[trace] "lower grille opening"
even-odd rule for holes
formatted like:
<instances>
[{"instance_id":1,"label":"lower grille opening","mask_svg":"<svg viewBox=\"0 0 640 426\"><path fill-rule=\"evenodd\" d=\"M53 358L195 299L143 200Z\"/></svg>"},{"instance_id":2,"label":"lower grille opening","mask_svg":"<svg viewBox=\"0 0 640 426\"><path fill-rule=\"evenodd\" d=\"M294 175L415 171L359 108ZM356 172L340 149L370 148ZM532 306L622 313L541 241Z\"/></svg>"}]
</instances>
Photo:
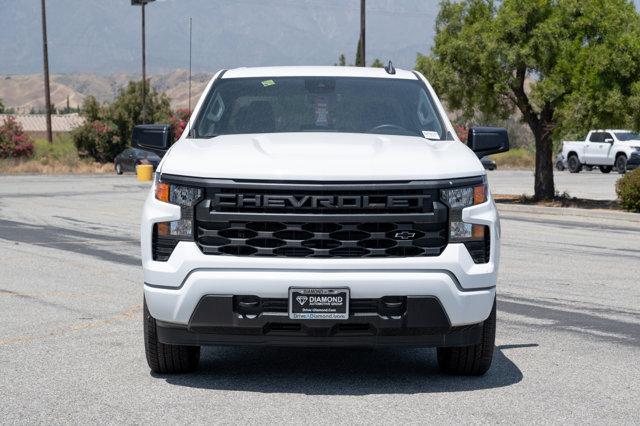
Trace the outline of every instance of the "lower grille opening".
<instances>
[{"instance_id":1,"label":"lower grille opening","mask_svg":"<svg viewBox=\"0 0 640 426\"><path fill-rule=\"evenodd\" d=\"M297 323L269 323L267 332L301 332L302 328L301 324Z\"/></svg>"},{"instance_id":2,"label":"lower grille opening","mask_svg":"<svg viewBox=\"0 0 640 426\"><path fill-rule=\"evenodd\" d=\"M346 323L338 324L337 328L336 333L365 333L369 332L374 333L370 325L370 324Z\"/></svg>"},{"instance_id":3,"label":"lower grille opening","mask_svg":"<svg viewBox=\"0 0 640 426\"><path fill-rule=\"evenodd\" d=\"M350 299L349 304L350 315L361 314L376 314L387 317L395 317L405 315L407 307L407 298L404 296L386 296L381 298L357 299ZM288 313L288 298L261 298L257 296L249 295L233 296L233 308L234 312L240 315L258 315L264 313Z\"/></svg>"}]
</instances>

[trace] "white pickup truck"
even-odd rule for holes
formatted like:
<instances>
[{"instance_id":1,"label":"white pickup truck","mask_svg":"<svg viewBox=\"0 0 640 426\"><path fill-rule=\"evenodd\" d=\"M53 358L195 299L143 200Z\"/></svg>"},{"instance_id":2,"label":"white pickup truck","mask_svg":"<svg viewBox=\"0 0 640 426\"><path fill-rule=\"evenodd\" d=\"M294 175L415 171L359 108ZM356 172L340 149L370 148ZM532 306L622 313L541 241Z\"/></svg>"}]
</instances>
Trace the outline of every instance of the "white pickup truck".
<instances>
[{"instance_id":1,"label":"white pickup truck","mask_svg":"<svg viewBox=\"0 0 640 426\"><path fill-rule=\"evenodd\" d=\"M143 210L141 232L144 279L144 329L147 360L153 372L176 373L196 369L202 345L312 346L436 346L438 365L448 373L482 375L491 364L494 347L496 318L495 296L499 261L500 231L498 213L487 184L486 173L478 158L509 149L506 129L471 128L466 145L461 143L433 89L420 73L392 68L391 64L384 69L341 67L286 67L244 68L221 71L213 78L196 107L184 134L171 146L168 125L136 126L133 136L134 147L148 149L164 155Z\"/></svg>"},{"instance_id":2,"label":"white pickup truck","mask_svg":"<svg viewBox=\"0 0 640 426\"><path fill-rule=\"evenodd\" d=\"M640 133L635 132L628 130L592 130L588 134L584 141L564 141L562 154L567 161L568 168L571 173L577 173L581 171L583 166L598 166L602 173L609 173L614 167L621 175L629 169L628 165L628 161L632 156L636 157L640 151Z\"/></svg>"}]
</instances>

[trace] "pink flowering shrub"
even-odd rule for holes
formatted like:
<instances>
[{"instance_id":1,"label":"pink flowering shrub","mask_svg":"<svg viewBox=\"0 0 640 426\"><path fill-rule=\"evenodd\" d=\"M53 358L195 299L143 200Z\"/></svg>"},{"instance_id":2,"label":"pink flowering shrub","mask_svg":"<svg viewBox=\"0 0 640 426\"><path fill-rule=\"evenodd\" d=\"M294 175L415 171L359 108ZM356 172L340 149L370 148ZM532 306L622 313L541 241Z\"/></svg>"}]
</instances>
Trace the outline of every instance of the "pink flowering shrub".
<instances>
[{"instance_id":1,"label":"pink flowering shrub","mask_svg":"<svg viewBox=\"0 0 640 426\"><path fill-rule=\"evenodd\" d=\"M21 125L16 121L14 117L8 116L0 126L0 158L27 158L33 156L34 147L33 142L29 136L25 134Z\"/></svg>"},{"instance_id":2,"label":"pink flowering shrub","mask_svg":"<svg viewBox=\"0 0 640 426\"><path fill-rule=\"evenodd\" d=\"M190 111L187 109L177 109L173 114L170 119L170 123L174 136L174 140L178 140L181 136L185 129L188 123L190 116Z\"/></svg>"},{"instance_id":3,"label":"pink flowering shrub","mask_svg":"<svg viewBox=\"0 0 640 426\"><path fill-rule=\"evenodd\" d=\"M454 130L455 130L457 135L461 142L466 143L468 136L468 130L464 125L458 124L453 124Z\"/></svg>"}]
</instances>

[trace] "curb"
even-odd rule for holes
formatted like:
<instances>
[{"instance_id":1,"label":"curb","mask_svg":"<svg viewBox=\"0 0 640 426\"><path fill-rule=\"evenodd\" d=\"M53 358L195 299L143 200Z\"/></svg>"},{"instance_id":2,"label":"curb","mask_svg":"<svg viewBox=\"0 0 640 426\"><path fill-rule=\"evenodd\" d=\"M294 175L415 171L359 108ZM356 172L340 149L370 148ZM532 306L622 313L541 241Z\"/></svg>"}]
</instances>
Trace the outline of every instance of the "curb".
<instances>
[{"instance_id":1,"label":"curb","mask_svg":"<svg viewBox=\"0 0 640 426\"><path fill-rule=\"evenodd\" d=\"M640 214L636 213L616 211L600 209L586 209L571 207L554 207L530 205L519 205L496 203L499 211L505 212L529 213L570 217L581 217L599 219L618 220L628 222L640 223Z\"/></svg>"}]
</instances>

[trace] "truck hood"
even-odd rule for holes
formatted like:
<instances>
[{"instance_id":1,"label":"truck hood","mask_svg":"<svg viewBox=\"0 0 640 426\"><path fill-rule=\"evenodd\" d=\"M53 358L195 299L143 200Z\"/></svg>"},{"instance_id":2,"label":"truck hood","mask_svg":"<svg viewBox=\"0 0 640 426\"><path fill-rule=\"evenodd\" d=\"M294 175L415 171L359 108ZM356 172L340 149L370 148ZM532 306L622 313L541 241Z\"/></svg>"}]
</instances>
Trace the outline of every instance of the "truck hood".
<instances>
[{"instance_id":1,"label":"truck hood","mask_svg":"<svg viewBox=\"0 0 640 426\"><path fill-rule=\"evenodd\" d=\"M455 141L433 141L418 137L387 135L318 132L314 133L284 133L225 135L209 139L180 139L166 154L161 165L161 173L185 176L234 179L269 180L339 181L382 181L440 179L476 176L485 174L484 168L475 154L462 143Z\"/></svg>"}]
</instances>

